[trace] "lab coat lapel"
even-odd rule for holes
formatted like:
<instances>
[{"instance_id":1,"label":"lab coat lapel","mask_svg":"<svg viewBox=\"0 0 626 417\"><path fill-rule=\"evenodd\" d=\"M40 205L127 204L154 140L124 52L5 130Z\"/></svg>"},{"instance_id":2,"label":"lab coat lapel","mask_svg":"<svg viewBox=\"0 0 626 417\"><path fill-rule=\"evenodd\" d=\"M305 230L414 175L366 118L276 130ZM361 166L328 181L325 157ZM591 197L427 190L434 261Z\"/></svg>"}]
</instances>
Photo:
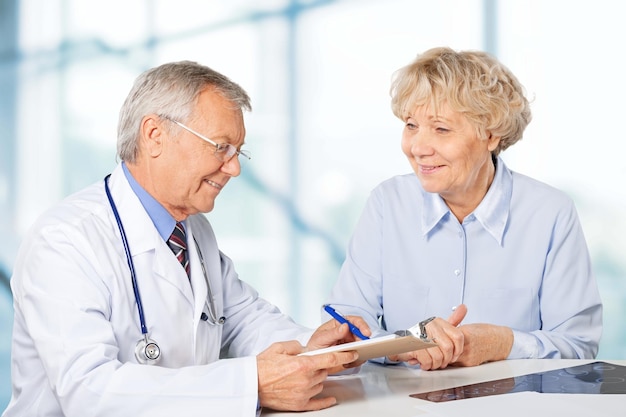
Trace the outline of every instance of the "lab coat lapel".
<instances>
[{"instance_id":1,"label":"lab coat lapel","mask_svg":"<svg viewBox=\"0 0 626 417\"><path fill-rule=\"evenodd\" d=\"M152 262L153 273L156 278L166 280L182 294L192 306L194 304L192 290L184 270L156 229L152 221L126 179L120 163L113 172L110 179L111 192L118 209L119 214L122 221L129 244L129 249L133 258L153 253L154 258Z\"/></svg>"},{"instance_id":2,"label":"lab coat lapel","mask_svg":"<svg viewBox=\"0 0 626 417\"><path fill-rule=\"evenodd\" d=\"M191 283L184 269L180 264L165 241L157 233L158 238L155 244L155 257L153 265L153 270L155 277L166 281L176 288L186 299L190 305L194 305L194 298Z\"/></svg>"},{"instance_id":3,"label":"lab coat lapel","mask_svg":"<svg viewBox=\"0 0 626 417\"><path fill-rule=\"evenodd\" d=\"M194 302L194 322L197 326L204 308L207 297L207 285L205 280L199 255L194 242L194 236L190 226L187 229L187 243L191 274L190 280L193 291Z\"/></svg>"},{"instance_id":4,"label":"lab coat lapel","mask_svg":"<svg viewBox=\"0 0 626 417\"><path fill-rule=\"evenodd\" d=\"M189 217L186 224L188 232L191 236L189 245L192 246L192 256L191 260L195 261L197 272L192 272L192 282L196 296L196 309L200 307L200 315L205 305L205 301L213 303L217 317L221 317L224 311L221 261L218 247L212 230L204 216L200 214ZM204 279L198 257L195 245L193 242L194 230L195 232L195 238L202 253L206 270L207 280ZM207 281L211 282L210 283L213 300L208 300L208 292Z\"/></svg>"}]
</instances>

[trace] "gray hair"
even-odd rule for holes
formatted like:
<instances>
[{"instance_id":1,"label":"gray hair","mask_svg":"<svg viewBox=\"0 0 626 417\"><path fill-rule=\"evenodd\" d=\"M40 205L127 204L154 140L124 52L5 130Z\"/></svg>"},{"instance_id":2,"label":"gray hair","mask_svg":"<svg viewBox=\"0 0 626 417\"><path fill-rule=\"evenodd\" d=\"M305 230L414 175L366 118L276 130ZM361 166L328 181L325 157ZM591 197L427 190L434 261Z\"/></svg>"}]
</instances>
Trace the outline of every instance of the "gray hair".
<instances>
[{"instance_id":1,"label":"gray hair","mask_svg":"<svg viewBox=\"0 0 626 417\"><path fill-rule=\"evenodd\" d=\"M446 102L452 109L465 115L475 127L479 138L487 138L489 134L501 137L498 147L492 152L496 155L521 139L524 131L531 120L531 114L529 102L525 96L523 87L509 69L492 56L482 51L462 51L458 52L446 47L431 49L418 56L414 61L396 72L391 87L391 105L394 115L404 121L409 114L419 105L431 104L436 111L441 103Z\"/></svg>"},{"instance_id":2,"label":"gray hair","mask_svg":"<svg viewBox=\"0 0 626 417\"><path fill-rule=\"evenodd\" d=\"M134 162L138 154L138 142L140 125L144 116L153 114L175 120L185 121L193 113L198 95L208 87L212 87L215 91L231 102L236 109L251 111L250 98L244 89L225 76L207 67L191 61L181 61L166 64L147 70L136 79L120 111L118 127L117 151L121 161Z\"/></svg>"}]
</instances>

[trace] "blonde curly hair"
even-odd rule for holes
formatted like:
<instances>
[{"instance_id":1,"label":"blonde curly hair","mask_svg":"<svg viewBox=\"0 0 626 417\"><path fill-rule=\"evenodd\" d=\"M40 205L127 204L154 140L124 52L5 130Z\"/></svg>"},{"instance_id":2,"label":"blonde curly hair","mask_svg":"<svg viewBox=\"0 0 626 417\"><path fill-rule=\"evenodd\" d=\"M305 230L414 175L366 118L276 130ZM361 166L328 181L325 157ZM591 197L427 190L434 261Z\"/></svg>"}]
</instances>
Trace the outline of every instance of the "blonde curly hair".
<instances>
[{"instance_id":1,"label":"blonde curly hair","mask_svg":"<svg viewBox=\"0 0 626 417\"><path fill-rule=\"evenodd\" d=\"M492 152L496 155L521 139L524 131L531 120L530 104L525 95L524 88L510 70L489 54L479 51L455 51L447 47L437 47L429 50L421 54L411 63L395 72L390 89L392 111L394 115L404 121L420 105L429 104L436 110L444 101L455 111L464 114L475 127L479 138L485 139L493 135L501 138L498 147Z\"/></svg>"}]
</instances>

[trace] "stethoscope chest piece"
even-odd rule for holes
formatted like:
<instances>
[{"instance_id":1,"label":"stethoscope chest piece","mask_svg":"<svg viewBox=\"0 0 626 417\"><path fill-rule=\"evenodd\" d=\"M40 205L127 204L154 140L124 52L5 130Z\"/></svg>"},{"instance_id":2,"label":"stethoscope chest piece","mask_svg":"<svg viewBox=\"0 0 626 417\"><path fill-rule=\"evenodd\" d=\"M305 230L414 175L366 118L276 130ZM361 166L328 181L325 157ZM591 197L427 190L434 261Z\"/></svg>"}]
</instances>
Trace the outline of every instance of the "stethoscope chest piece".
<instances>
[{"instance_id":1,"label":"stethoscope chest piece","mask_svg":"<svg viewBox=\"0 0 626 417\"><path fill-rule=\"evenodd\" d=\"M160 358L161 352L159 347L157 343L153 340L146 337L139 340L137 343L135 350L135 356L138 362L142 364L156 364Z\"/></svg>"}]
</instances>

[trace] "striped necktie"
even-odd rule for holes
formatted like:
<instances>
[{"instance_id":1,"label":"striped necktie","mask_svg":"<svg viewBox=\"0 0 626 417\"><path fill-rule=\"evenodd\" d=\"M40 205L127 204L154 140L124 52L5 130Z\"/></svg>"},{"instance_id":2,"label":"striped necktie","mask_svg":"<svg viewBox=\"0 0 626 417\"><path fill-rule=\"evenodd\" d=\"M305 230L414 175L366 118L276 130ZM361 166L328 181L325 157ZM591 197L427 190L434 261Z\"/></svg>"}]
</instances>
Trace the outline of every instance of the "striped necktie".
<instances>
[{"instance_id":1,"label":"striped necktie","mask_svg":"<svg viewBox=\"0 0 626 417\"><path fill-rule=\"evenodd\" d=\"M188 276L190 275L189 262L187 251L186 237L183 225L181 222L177 222L173 231L167 243L170 248L174 254L185 270Z\"/></svg>"}]
</instances>

